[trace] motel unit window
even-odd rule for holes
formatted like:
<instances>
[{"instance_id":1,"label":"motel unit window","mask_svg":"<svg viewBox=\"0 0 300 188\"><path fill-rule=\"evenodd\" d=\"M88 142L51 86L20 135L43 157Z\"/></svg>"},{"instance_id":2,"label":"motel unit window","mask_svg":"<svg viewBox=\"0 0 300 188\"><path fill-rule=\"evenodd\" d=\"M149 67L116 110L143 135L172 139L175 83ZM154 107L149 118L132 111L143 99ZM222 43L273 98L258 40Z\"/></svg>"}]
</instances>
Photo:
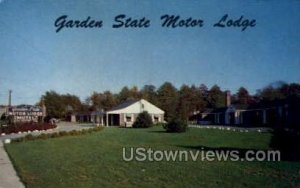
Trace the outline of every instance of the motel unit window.
<instances>
[{"instance_id":1,"label":"motel unit window","mask_svg":"<svg viewBox=\"0 0 300 188\"><path fill-rule=\"evenodd\" d=\"M159 121L159 116L154 115L153 117L153 121L156 123L160 122Z\"/></svg>"},{"instance_id":2,"label":"motel unit window","mask_svg":"<svg viewBox=\"0 0 300 188\"><path fill-rule=\"evenodd\" d=\"M126 117L126 122L131 122L132 121L132 117L131 114L126 114L125 119Z\"/></svg>"}]
</instances>

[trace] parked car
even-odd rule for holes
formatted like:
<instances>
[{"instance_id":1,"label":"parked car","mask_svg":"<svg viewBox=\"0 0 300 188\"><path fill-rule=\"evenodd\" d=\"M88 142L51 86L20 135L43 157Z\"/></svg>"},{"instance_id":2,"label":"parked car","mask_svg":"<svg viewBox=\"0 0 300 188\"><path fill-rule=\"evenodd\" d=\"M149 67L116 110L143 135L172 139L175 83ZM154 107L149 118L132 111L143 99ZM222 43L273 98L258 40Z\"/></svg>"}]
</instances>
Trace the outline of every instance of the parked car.
<instances>
[{"instance_id":1,"label":"parked car","mask_svg":"<svg viewBox=\"0 0 300 188\"><path fill-rule=\"evenodd\" d=\"M60 122L60 120L55 118L51 118L49 121L49 123L54 124L56 124Z\"/></svg>"}]
</instances>

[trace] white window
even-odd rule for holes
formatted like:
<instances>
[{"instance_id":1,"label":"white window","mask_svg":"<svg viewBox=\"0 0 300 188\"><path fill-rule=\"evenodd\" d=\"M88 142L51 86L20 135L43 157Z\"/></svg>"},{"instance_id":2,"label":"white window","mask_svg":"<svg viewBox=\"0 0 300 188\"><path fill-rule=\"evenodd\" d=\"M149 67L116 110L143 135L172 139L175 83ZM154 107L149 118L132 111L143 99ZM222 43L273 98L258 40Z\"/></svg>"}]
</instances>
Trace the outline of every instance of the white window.
<instances>
[{"instance_id":1,"label":"white window","mask_svg":"<svg viewBox=\"0 0 300 188\"><path fill-rule=\"evenodd\" d=\"M131 114L126 114L125 119L126 122L132 122L132 118Z\"/></svg>"}]
</instances>

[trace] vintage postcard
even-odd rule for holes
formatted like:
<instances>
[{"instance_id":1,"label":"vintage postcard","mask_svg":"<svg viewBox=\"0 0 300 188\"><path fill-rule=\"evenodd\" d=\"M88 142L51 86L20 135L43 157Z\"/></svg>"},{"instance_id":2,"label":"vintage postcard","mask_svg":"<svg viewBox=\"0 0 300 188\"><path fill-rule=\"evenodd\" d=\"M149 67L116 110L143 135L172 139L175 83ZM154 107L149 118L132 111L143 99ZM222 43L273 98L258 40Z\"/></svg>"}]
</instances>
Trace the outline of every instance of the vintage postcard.
<instances>
[{"instance_id":1,"label":"vintage postcard","mask_svg":"<svg viewBox=\"0 0 300 188\"><path fill-rule=\"evenodd\" d=\"M300 187L300 0L248 0L204 1L194 0L126 0L122 1L90 0L0 0L0 187L6 188L17 187Z\"/></svg>"}]
</instances>

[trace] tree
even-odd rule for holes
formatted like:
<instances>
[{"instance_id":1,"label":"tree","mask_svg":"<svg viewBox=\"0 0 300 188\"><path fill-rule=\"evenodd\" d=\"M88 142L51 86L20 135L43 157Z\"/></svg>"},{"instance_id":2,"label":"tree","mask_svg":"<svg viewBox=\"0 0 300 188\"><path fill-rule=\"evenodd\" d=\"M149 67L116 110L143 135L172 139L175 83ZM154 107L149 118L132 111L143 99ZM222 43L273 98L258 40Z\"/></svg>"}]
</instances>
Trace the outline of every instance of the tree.
<instances>
[{"instance_id":1,"label":"tree","mask_svg":"<svg viewBox=\"0 0 300 188\"><path fill-rule=\"evenodd\" d=\"M167 132L174 133L182 133L187 131L188 127L187 122L182 120L178 118L172 118L167 124L163 125L163 128L166 129Z\"/></svg>"},{"instance_id":2,"label":"tree","mask_svg":"<svg viewBox=\"0 0 300 188\"><path fill-rule=\"evenodd\" d=\"M166 112L165 115L167 120L169 120L171 118L176 116L176 111L178 98L177 89L169 82L165 82L158 90L157 92L158 96L158 106Z\"/></svg>"},{"instance_id":3,"label":"tree","mask_svg":"<svg viewBox=\"0 0 300 188\"><path fill-rule=\"evenodd\" d=\"M284 98L284 94L280 92L281 91L277 88L274 88L274 87L270 85L266 87L261 90L258 90L258 95L263 101L267 101L268 102L273 101L277 99L282 99Z\"/></svg>"},{"instance_id":4,"label":"tree","mask_svg":"<svg viewBox=\"0 0 300 188\"><path fill-rule=\"evenodd\" d=\"M289 84L291 85L285 85L281 88L281 92L283 93L285 93L283 92L287 90L287 94L285 94L286 96L293 97L300 97L300 84L294 83ZM287 88L287 89L284 88L288 87Z\"/></svg>"},{"instance_id":5,"label":"tree","mask_svg":"<svg viewBox=\"0 0 300 188\"><path fill-rule=\"evenodd\" d=\"M136 86L134 86L131 88L129 89L126 85L125 88L124 86L120 92L119 91L118 98L119 102L121 102L121 103L127 100L136 100L141 99L141 94Z\"/></svg>"},{"instance_id":6,"label":"tree","mask_svg":"<svg viewBox=\"0 0 300 188\"><path fill-rule=\"evenodd\" d=\"M115 106L117 104L117 100L115 96L109 91L105 91L102 96L103 96L102 102L101 103L104 110L108 110Z\"/></svg>"},{"instance_id":7,"label":"tree","mask_svg":"<svg viewBox=\"0 0 300 188\"><path fill-rule=\"evenodd\" d=\"M207 86L205 84L201 84L198 89L197 87L196 90L196 94L197 92L196 96L197 100L196 98L196 105L197 111L203 111L206 107L207 109L208 103L208 96L209 94Z\"/></svg>"},{"instance_id":8,"label":"tree","mask_svg":"<svg viewBox=\"0 0 300 188\"><path fill-rule=\"evenodd\" d=\"M52 117L61 118L65 117L65 116L68 112L72 112L81 111L83 106L79 98L75 95L68 94L62 95L54 91L47 91L44 95L43 94L39 103L40 104L44 103L47 109L47 112L48 116Z\"/></svg>"},{"instance_id":9,"label":"tree","mask_svg":"<svg viewBox=\"0 0 300 188\"><path fill-rule=\"evenodd\" d=\"M290 113L297 113L300 103L300 84L295 83L287 84L283 82L277 81L279 82L275 82L268 85L262 89L257 91L257 93L255 97L258 99L257 104L261 106L268 107L268 106L273 107L279 105L285 104L289 109ZM290 124L294 121L294 124L298 124L297 119L299 118L292 118L288 120ZM293 117L298 117L295 115L293 115Z\"/></svg>"},{"instance_id":10,"label":"tree","mask_svg":"<svg viewBox=\"0 0 300 188\"><path fill-rule=\"evenodd\" d=\"M127 86L126 86L122 88L118 95L118 98L121 103L127 100L130 96L130 92Z\"/></svg>"},{"instance_id":11,"label":"tree","mask_svg":"<svg viewBox=\"0 0 300 188\"><path fill-rule=\"evenodd\" d=\"M133 99L136 100L141 99L141 92L140 94L139 90L137 86L133 86L129 91L129 99Z\"/></svg>"},{"instance_id":12,"label":"tree","mask_svg":"<svg viewBox=\"0 0 300 188\"><path fill-rule=\"evenodd\" d=\"M208 88L205 84L201 84L199 88L200 94L202 98L207 98L209 94Z\"/></svg>"},{"instance_id":13,"label":"tree","mask_svg":"<svg viewBox=\"0 0 300 188\"><path fill-rule=\"evenodd\" d=\"M4 112L3 114L0 114L0 120L6 120L6 116Z\"/></svg>"},{"instance_id":14,"label":"tree","mask_svg":"<svg viewBox=\"0 0 300 188\"><path fill-rule=\"evenodd\" d=\"M249 93L246 88L242 87L241 86L238 90L237 95L236 93L237 101L239 104L249 104L249 101L251 97L249 94Z\"/></svg>"},{"instance_id":15,"label":"tree","mask_svg":"<svg viewBox=\"0 0 300 188\"><path fill-rule=\"evenodd\" d=\"M94 110L98 110L102 109L104 110L108 110L113 107L117 104L117 99L115 95L114 95L109 91L105 91L104 93L100 93L94 92L93 93L89 98L90 102L91 100L92 109Z\"/></svg>"},{"instance_id":16,"label":"tree","mask_svg":"<svg viewBox=\"0 0 300 188\"><path fill-rule=\"evenodd\" d=\"M43 101L47 109L47 114L50 116L59 118L63 117L66 109L64 105L62 97L57 93L54 91L48 91L42 96L41 101Z\"/></svg>"},{"instance_id":17,"label":"tree","mask_svg":"<svg viewBox=\"0 0 300 188\"><path fill-rule=\"evenodd\" d=\"M225 105L225 96L224 91L223 93L218 85L214 85L209 91L208 94L208 98L209 106L212 108L217 108L224 107Z\"/></svg>"},{"instance_id":18,"label":"tree","mask_svg":"<svg viewBox=\"0 0 300 188\"><path fill-rule=\"evenodd\" d=\"M102 97L101 93L98 93L94 91L91 95L92 96L88 97L87 102L88 105L91 105L93 110L98 110L103 108L101 103L102 99Z\"/></svg>"},{"instance_id":19,"label":"tree","mask_svg":"<svg viewBox=\"0 0 300 188\"><path fill-rule=\"evenodd\" d=\"M61 95L61 99L65 108L65 111L80 111L82 107L82 104L79 98L80 97L74 96L76 95L67 94L65 95Z\"/></svg>"},{"instance_id":20,"label":"tree","mask_svg":"<svg viewBox=\"0 0 300 188\"><path fill-rule=\"evenodd\" d=\"M156 87L152 85L146 85L142 88L141 93L142 98L146 100L155 105L158 105Z\"/></svg>"},{"instance_id":21,"label":"tree","mask_svg":"<svg viewBox=\"0 0 300 188\"><path fill-rule=\"evenodd\" d=\"M137 117L136 121L133 123L133 127L136 128L148 128L152 126L153 126L152 118L151 117L147 111L143 111L145 112L140 113Z\"/></svg>"},{"instance_id":22,"label":"tree","mask_svg":"<svg viewBox=\"0 0 300 188\"><path fill-rule=\"evenodd\" d=\"M189 116L195 111L196 107L195 101L194 100L196 99L195 94L193 89L186 85L184 85L180 88L179 93L179 100L177 110L180 118L186 120L188 120Z\"/></svg>"}]
</instances>

